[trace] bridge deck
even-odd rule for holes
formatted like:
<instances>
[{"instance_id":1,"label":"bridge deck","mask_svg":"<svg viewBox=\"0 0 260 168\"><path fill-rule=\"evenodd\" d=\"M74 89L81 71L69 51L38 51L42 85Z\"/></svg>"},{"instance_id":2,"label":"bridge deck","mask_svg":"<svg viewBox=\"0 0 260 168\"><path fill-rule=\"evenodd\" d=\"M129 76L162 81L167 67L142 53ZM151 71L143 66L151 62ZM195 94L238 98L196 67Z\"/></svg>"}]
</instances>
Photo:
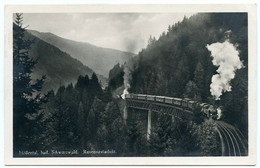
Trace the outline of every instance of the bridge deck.
<instances>
[{"instance_id":1,"label":"bridge deck","mask_svg":"<svg viewBox=\"0 0 260 168\"><path fill-rule=\"evenodd\" d=\"M193 112L187 109L182 108L174 105L163 103L151 101L142 100L134 99L126 99L126 107L128 108L132 108L144 110L150 110L154 112L163 113L167 115L170 115L179 118L188 118L192 116L193 114Z\"/></svg>"}]
</instances>

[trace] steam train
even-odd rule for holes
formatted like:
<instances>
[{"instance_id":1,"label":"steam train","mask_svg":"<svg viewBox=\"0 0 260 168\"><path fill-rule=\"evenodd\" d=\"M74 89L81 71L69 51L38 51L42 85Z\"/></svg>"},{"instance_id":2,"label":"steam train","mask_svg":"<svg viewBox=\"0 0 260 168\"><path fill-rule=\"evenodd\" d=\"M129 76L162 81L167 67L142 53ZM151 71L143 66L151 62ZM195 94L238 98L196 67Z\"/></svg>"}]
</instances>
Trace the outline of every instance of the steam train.
<instances>
[{"instance_id":1,"label":"steam train","mask_svg":"<svg viewBox=\"0 0 260 168\"><path fill-rule=\"evenodd\" d=\"M150 101L155 102L168 104L183 108L184 109L190 110L192 111L198 108L204 113L207 118L217 119L221 118L218 116L217 109L217 108L212 105L205 103L199 103L190 99L186 98L180 99L182 98L175 98L163 96L146 95L142 94L128 94L124 97L127 99L133 99L145 101Z\"/></svg>"}]
</instances>

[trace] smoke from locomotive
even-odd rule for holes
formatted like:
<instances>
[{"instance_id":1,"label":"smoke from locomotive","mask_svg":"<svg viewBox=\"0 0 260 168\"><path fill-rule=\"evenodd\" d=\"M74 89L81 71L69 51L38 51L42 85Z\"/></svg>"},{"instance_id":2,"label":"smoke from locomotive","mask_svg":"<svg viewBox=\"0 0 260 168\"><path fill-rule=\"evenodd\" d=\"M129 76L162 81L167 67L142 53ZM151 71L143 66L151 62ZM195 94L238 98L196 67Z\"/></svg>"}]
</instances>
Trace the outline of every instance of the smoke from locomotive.
<instances>
[{"instance_id":1,"label":"smoke from locomotive","mask_svg":"<svg viewBox=\"0 0 260 168\"><path fill-rule=\"evenodd\" d=\"M220 119L222 115L222 111L220 107L218 107L217 110L217 120L219 120Z\"/></svg>"},{"instance_id":2,"label":"smoke from locomotive","mask_svg":"<svg viewBox=\"0 0 260 168\"><path fill-rule=\"evenodd\" d=\"M211 94L215 99L216 100L220 100L220 96L222 95L222 92L230 92L232 87L231 87L230 83L232 79L234 79L236 70L243 68L243 64L239 57L239 52L233 44L229 42L229 40L224 41L226 42L221 43L217 42L210 45L205 46L211 53L211 57L213 57L212 61L213 65L218 67L217 72L218 74L213 75L211 81L210 90Z\"/></svg>"},{"instance_id":3,"label":"smoke from locomotive","mask_svg":"<svg viewBox=\"0 0 260 168\"><path fill-rule=\"evenodd\" d=\"M134 62L130 61L129 62L124 64L124 90L122 95L121 96L124 100L127 93L128 94L129 94L128 90L130 87L131 86L130 83L132 79L132 75L131 74L133 70L133 63Z\"/></svg>"}]
</instances>

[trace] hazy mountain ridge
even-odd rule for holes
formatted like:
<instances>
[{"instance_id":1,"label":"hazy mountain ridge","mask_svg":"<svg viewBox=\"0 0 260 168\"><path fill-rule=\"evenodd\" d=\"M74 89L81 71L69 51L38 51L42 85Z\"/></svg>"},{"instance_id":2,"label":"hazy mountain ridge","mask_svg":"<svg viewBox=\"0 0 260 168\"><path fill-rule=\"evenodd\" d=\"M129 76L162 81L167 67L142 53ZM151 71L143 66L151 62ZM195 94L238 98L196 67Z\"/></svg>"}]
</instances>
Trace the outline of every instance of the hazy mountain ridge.
<instances>
[{"instance_id":1,"label":"hazy mountain ridge","mask_svg":"<svg viewBox=\"0 0 260 168\"><path fill-rule=\"evenodd\" d=\"M89 67L94 70L97 74L100 74L106 77L108 77L109 70L113 68L113 66L117 64L118 63L122 64L134 56L134 54L129 52L125 52L113 49L107 48L98 47L89 43L82 42L78 42L60 37L54 34L50 33L43 33L33 30L28 30L30 33L44 41L52 45L69 54L74 58L80 61L85 65Z\"/></svg>"},{"instance_id":2,"label":"hazy mountain ridge","mask_svg":"<svg viewBox=\"0 0 260 168\"><path fill-rule=\"evenodd\" d=\"M37 59L37 63L34 70L32 75L33 79L37 79L46 74L46 80L43 86L43 92L45 92L53 89L55 92L59 88L60 84L65 85L76 82L79 75L87 75L91 76L93 74L93 70L88 67L84 65L79 61L73 58L68 54L62 51L56 47L36 37L30 33L26 32L26 38L35 39L35 41L32 45L32 48L30 52L30 55ZM107 79L101 75L97 74L98 77L102 84L106 85Z\"/></svg>"}]
</instances>

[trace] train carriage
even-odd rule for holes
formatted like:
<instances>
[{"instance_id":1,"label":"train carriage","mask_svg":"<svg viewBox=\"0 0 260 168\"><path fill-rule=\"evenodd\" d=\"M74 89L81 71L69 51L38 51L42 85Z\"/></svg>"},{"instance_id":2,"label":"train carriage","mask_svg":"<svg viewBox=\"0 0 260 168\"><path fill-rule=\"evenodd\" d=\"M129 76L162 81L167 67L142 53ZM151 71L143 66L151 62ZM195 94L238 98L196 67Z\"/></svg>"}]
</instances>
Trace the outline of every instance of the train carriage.
<instances>
[{"instance_id":1,"label":"train carriage","mask_svg":"<svg viewBox=\"0 0 260 168\"><path fill-rule=\"evenodd\" d=\"M182 99L182 107L184 108L188 108L188 104L189 102L187 101L190 101L186 99Z\"/></svg>"},{"instance_id":2,"label":"train carriage","mask_svg":"<svg viewBox=\"0 0 260 168\"><path fill-rule=\"evenodd\" d=\"M157 96L147 95L147 100L150 101L155 101L155 97Z\"/></svg>"},{"instance_id":3,"label":"train carriage","mask_svg":"<svg viewBox=\"0 0 260 168\"><path fill-rule=\"evenodd\" d=\"M182 100L179 98L173 98L173 105L181 106Z\"/></svg>"},{"instance_id":4,"label":"train carriage","mask_svg":"<svg viewBox=\"0 0 260 168\"><path fill-rule=\"evenodd\" d=\"M162 102L163 103L165 99L165 97L163 96L156 96L156 98L155 98L157 102Z\"/></svg>"},{"instance_id":5,"label":"train carriage","mask_svg":"<svg viewBox=\"0 0 260 168\"><path fill-rule=\"evenodd\" d=\"M141 94L137 94L137 99L140 100L146 100L146 95Z\"/></svg>"},{"instance_id":6,"label":"train carriage","mask_svg":"<svg viewBox=\"0 0 260 168\"><path fill-rule=\"evenodd\" d=\"M137 94L132 94L132 98L134 99L138 99L138 98Z\"/></svg>"},{"instance_id":7,"label":"train carriage","mask_svg":"<svg viewBox=\"0 0 260 168\"><path fill-rule=\"evenodd\" d=\"M182 107L185 107L186 109L187 105L187 101L185 100L183 100L181 101Z\"/></svg>"},{"instance_id":8,"label":"train carriage","mask_svg":"<svg viewBox=\"0 0 260 168\"><path fill-rule=\"evenodd\" d=\"M173 98L167 97L165 97L165 103L169 104L173 104Z\"/></svg>"},{"instance_id":9,"label":"train carriage","mask_svg":"<svg viewBox=\"0 0 260 168\"><path fill-rule=\"evenodd\" d=\"M196 102L191 100L188 102L188 108L193 109L197 108L196 107Z\"/></svg>"},{"instance_id":10,"label":"train carriage","mask_svg":"<svg viewBox=\"0 0 260 168\"><path fill-rule=\"evenodd\" d=\"M207 118L218 119L219 119L218 116L217 111L215 106L206 103L202 103L200 104L197 102L187 98L182 99L178 98L167 97L163 96L148 95L140 94L126 94L125 97L127 99L134 99L138 100L154 102L165 103L165 104L177 106L183 108L184 111L192 111L196 108L199 107L203 113L204 113Z\"/></svg>"}]
</instances>

